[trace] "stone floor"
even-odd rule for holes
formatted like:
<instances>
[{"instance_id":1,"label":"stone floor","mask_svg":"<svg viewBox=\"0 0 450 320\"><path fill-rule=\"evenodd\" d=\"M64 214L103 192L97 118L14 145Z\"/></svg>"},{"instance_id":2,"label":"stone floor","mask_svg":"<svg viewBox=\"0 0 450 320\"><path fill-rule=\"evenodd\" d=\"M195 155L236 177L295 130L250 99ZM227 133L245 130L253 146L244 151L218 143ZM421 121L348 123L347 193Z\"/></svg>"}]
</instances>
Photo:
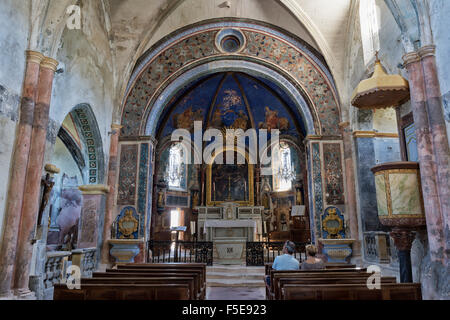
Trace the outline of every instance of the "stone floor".
<instances>
[{"instance_id":1,"label":"stone floor","mask_svg":"<svg viewBox=\"0 0 450 320\"><path fill-rule=\"evenodd\" d=\"M206 300L265 300L265 287L256 288L236 287L208 287L206 293Z\"/></svg>"}]
</instances>

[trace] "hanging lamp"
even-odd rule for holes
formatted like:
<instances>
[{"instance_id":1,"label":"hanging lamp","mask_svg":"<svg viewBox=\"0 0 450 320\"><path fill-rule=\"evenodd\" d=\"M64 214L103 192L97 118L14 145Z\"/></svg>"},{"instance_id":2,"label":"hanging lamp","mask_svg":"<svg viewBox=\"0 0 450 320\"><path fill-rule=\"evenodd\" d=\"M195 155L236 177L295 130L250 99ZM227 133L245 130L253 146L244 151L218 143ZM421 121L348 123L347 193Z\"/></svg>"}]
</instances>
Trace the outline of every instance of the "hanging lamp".
<instances>
[{"instance_id":1,"label":"hanging lamp","mask_svg":"<svg viewBox=\"0 0 450 320\"><path fill-rule=\"evenodd\" d=\"M373 76L371 78L361 81L353 92L351 102L354 107L365 109L373 109L399 106L406 102L410 99L409 84L407 80L400 75L388 75L383 69L377 51Z\"/></svg>"}]
</instances>

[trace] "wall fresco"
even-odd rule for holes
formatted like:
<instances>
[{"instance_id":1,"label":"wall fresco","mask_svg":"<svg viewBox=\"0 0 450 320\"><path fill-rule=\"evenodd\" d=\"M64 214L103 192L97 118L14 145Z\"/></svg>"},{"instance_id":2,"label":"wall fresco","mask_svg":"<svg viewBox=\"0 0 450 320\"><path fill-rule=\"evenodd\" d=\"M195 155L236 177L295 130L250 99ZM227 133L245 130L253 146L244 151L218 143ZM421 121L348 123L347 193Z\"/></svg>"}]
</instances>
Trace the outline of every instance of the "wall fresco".
<instances>
[{"instance_id":1,"label":"wall fresco","mask_svg":"<svg viewBox=\"0 0 450 320\"><path fill-rule=\"evenodd\" d=\"M138 158L138 147L137 143L132 145L121 145L120 164L120 168L118 189L117 204L122 205L134 205L136 200L136 185Z\"/></svg>"}]
</instances>

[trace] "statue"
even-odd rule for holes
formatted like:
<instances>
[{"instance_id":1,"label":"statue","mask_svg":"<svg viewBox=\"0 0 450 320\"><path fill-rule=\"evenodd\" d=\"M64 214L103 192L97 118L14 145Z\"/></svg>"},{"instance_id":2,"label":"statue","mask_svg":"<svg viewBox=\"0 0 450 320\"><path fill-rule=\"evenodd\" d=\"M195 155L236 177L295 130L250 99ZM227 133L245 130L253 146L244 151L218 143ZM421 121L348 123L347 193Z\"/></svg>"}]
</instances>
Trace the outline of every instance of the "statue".
<instances>
[{"instance_id":1,"label":"statue","mask_svg":"<svg viewBox=\"0 0 450 320\"><path fill-rule=\"evenodd\" d=\"M303 200L302 193L300 188L297 188L296 191L296 204L299 205L303 205Z\"/></svg>"},{"instance_id":2,"label":"statue","mask_svg":"<svg viewBox=\"0 0 450 320\"><path fill-rule=\"evenodd\" d=\"M194 191L193 195L192 204L192 208L194 208L198 206L199 204L199 193L198 191Z\"/></svg>"},{"instance_id":3,"label":"statue","mask_svg":"<svg viewBox=\"0 0 450 320\"><path fill-rule=\"evenodd\" d=\"M275 214L272 214L271 219L270 229L271 233L273 231L277 231L278 229L277 220Z\"/></svg>"},{"instance_id":4,"label":"statue","mask_svg":"<svg viewBox=\"0 0 450 320\"><path fill-rule=\"evenodd\" d=\"M286 222L286 217L285 213L282 213L280 217L280 223L281 231L288 231L287 220Z\"/></svg>"},{"instance_id":5,"label":"statue","mask_svg":"<svg viewBox=\"0 0 450 320\"><path fill-rule=\"evenodd\" d=\"M41 204L39 210L38 216L38 220L37 222L39 226L41 222L41 221L44 211L47 206L51 193L52 190L55 184L49 173L47 173L46 178L41 181L41 185L43 186L43 194Z\"/></svg>"},{"instance_id":6,"label":"statue","mask_svg":"<svg viewBox=\"0 0 450 320\"><path fill-rule=\"evenodd\" d=\"M262 201L263 199L263 205L265 210L270 210L270 202L269 195L266 193L264 193Z\"/></svg>"},{"instance_id":7,"label":"statue","mask_svg":"<svg viewBox=\"0 0 450 320\"><path fill-rule=\"evenodd\" d=\"M164 192L161 188L158 193L157 204L157 205L159 208L163 208L164 206Z\"/></svg>"}]
</instances>

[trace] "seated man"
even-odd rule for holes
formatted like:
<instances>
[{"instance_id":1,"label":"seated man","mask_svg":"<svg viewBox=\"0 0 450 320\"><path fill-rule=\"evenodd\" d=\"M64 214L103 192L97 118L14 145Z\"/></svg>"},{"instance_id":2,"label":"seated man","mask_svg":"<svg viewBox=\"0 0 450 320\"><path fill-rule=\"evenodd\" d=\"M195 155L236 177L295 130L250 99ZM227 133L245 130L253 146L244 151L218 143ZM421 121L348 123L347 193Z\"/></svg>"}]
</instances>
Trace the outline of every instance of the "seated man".
<instances>
[{"instance_id":1,"label":"seated man","mask_svg":"<svg viewBox=\"0 0 450 320\"><path fill-rule=\"evenodd\" d=\"M317 253L317 248L313 245L307 245L306 248L307 260L305 261L301 264L301 269L303 270L322 269L326 268L322 260L315 257Z\"/></svg>"},{"instance_id":2,"label":"seated man","mask_svg":"<svg viewBox=\"0 0 450 320\"><path fill-rule=\"evenodd\" d=\"M286 241L285 245L284 243L283 252L282 250L283 255L279 256L276 257L272 266L272 269L279 271L284 270L299 270L300 265L299 262L293 255L295 252L295 245L294 243L290 241ZM266 276L266 283L270 288L270 276Z\"/></svg>"},{"instance_id":3,"label":"seated man","mask_svg":"<svg viewBox=\"0 0 450 320\"><path fill-rule=\"evenodd\" d=\"M272 266L272 268L278 271L283 270L298 270L299 268L299 261L292 256L295 252L295 245L294 243L290 241L286 241L283 248L283 255L279 256L276 257Z\"/></svg>"}]
</instances>

